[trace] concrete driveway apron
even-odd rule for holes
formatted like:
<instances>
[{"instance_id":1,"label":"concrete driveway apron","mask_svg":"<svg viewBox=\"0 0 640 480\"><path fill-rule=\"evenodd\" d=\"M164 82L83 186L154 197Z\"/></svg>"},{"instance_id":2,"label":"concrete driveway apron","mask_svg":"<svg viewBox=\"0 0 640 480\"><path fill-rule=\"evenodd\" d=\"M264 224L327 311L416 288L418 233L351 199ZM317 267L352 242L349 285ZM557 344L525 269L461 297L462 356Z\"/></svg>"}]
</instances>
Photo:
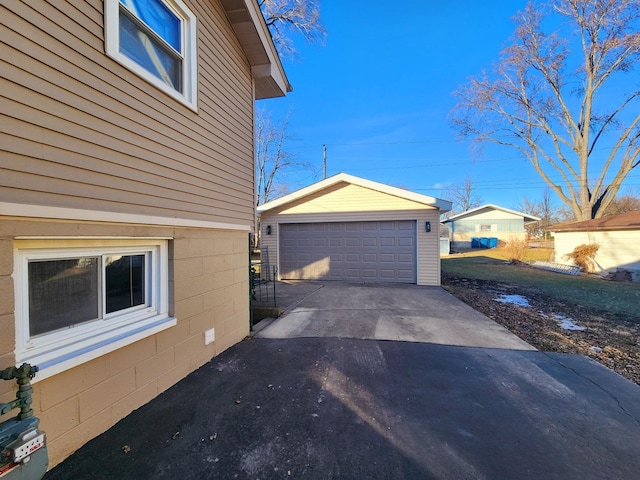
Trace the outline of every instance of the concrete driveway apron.
<instances>
[{"instance_id":1,"label":"concrete driveway apron","mask_svg":"<svg viewBox=\"0 0 640 480\"><path fill-rule=\"evenodd\" d=\"M297 304L288 307L288 312L255 335L262 338L331 337L418 342L458 346L530 350L535 349L501 326L457 299L439 287L426 287L414 285L382 284L355 284L330 282L320 286L305 297L297 300Z\"/></svg>"}]
</instances>

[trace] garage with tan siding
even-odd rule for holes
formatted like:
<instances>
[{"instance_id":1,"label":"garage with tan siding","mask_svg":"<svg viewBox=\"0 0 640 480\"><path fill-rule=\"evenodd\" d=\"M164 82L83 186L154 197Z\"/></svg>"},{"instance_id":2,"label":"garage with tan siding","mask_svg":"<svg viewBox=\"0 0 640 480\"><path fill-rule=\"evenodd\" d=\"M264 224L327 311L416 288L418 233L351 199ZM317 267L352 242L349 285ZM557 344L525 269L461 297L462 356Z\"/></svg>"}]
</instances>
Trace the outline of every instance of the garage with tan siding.
<instances>
[{"instance_id":1,"label":"garage with tan siding","mask_svg":"<svg viewBox=\"0 0 640 480\"><path fill-rule=\"evenodd\" d=\"M279 280L324 280L363 282L416 283L423 285L440 285L439 216L450 209L450 202L341 173L258 207L260 218L260 240L264 259L269 258L269 262L277 267Z\"/></svg>"}]
</instances>

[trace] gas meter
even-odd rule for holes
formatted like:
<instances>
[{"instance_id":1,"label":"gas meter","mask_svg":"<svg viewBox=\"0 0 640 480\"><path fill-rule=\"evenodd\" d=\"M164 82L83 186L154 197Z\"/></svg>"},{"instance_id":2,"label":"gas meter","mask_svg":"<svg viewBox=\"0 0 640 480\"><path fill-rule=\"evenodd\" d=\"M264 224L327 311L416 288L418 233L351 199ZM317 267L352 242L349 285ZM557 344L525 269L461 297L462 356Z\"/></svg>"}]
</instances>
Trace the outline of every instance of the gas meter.
<instances>
[{"instance_id":1,"label":"gas meter","mask_svg":"<svg viewBox=\"0 0 640 480\"><path fill-rule=\"evenodd\" d=\"M0 372L1 378L5 380L17 379L18 389L15 401L0 404L0 414L5 414L15 408L20 408L20 414L0 424L0 480L41 480L46 473L48 465L48 459L45 433L39 429L39 419L33 416L33 411L31 407L33 390L30 381L39 369L35 366L31 366L26 363L19 367L10 367Z\"/></svg>"}]
</instances>

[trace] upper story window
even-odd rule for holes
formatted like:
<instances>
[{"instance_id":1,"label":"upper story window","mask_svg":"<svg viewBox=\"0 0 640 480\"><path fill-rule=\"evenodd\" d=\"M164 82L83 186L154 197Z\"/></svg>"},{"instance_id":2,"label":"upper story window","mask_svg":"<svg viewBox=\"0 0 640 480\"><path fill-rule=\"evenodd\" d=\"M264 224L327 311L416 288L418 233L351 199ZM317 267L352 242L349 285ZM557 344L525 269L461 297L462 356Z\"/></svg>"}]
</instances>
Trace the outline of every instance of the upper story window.
<instances>
[{"instance_id":1,"label":"upper story window","mask_svg":"<svg viewBox=\"0 0 640 480\"><path fill-rule=\"evenodd\" d=\"M105 0L105 41L107 54L143 78L193 109L197 107L196 99L197 83L196 17L191 13L181 0Z\"/></svg>"}]
</instances>

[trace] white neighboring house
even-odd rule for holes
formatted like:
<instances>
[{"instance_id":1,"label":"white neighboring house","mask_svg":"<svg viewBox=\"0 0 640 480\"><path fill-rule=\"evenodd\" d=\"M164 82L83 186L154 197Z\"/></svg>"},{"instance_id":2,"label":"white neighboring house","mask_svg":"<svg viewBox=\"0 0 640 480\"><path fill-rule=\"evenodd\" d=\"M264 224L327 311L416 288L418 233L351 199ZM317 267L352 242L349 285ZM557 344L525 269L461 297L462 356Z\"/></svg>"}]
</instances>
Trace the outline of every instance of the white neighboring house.
<instances>
[{"instance_id":1,"label":"white neighboring house","mask_svg":"<svg viewBox=\"0 0 640 480\"><path fill-rule=\"evenodd\" d=\"M526 239L525 225L541 220L535 216L491 204L487 204L452 216L442 222L451 232L450 240L453 248L471 248L473 238L495 238L499 241L507 242L514 239L519 240Z\"/></svg>"},{"instance_id":2,"label":"white neighboring house","mask_svg":"<svg viewBox=\"0 0 640 480\"><path fill-rule=\"evenodd\" d=\"M567 263L571 261L567 256L579 245L596 243L599 247L593 259L597 270L601 272L607 271L626 270L630 272L634 281L640 281L640 231L640 209L616 215L611 215L593 220L561 223L547 228L554 234L555 242L555 261L559 263Z\"/></svg>"}]
</instances>

